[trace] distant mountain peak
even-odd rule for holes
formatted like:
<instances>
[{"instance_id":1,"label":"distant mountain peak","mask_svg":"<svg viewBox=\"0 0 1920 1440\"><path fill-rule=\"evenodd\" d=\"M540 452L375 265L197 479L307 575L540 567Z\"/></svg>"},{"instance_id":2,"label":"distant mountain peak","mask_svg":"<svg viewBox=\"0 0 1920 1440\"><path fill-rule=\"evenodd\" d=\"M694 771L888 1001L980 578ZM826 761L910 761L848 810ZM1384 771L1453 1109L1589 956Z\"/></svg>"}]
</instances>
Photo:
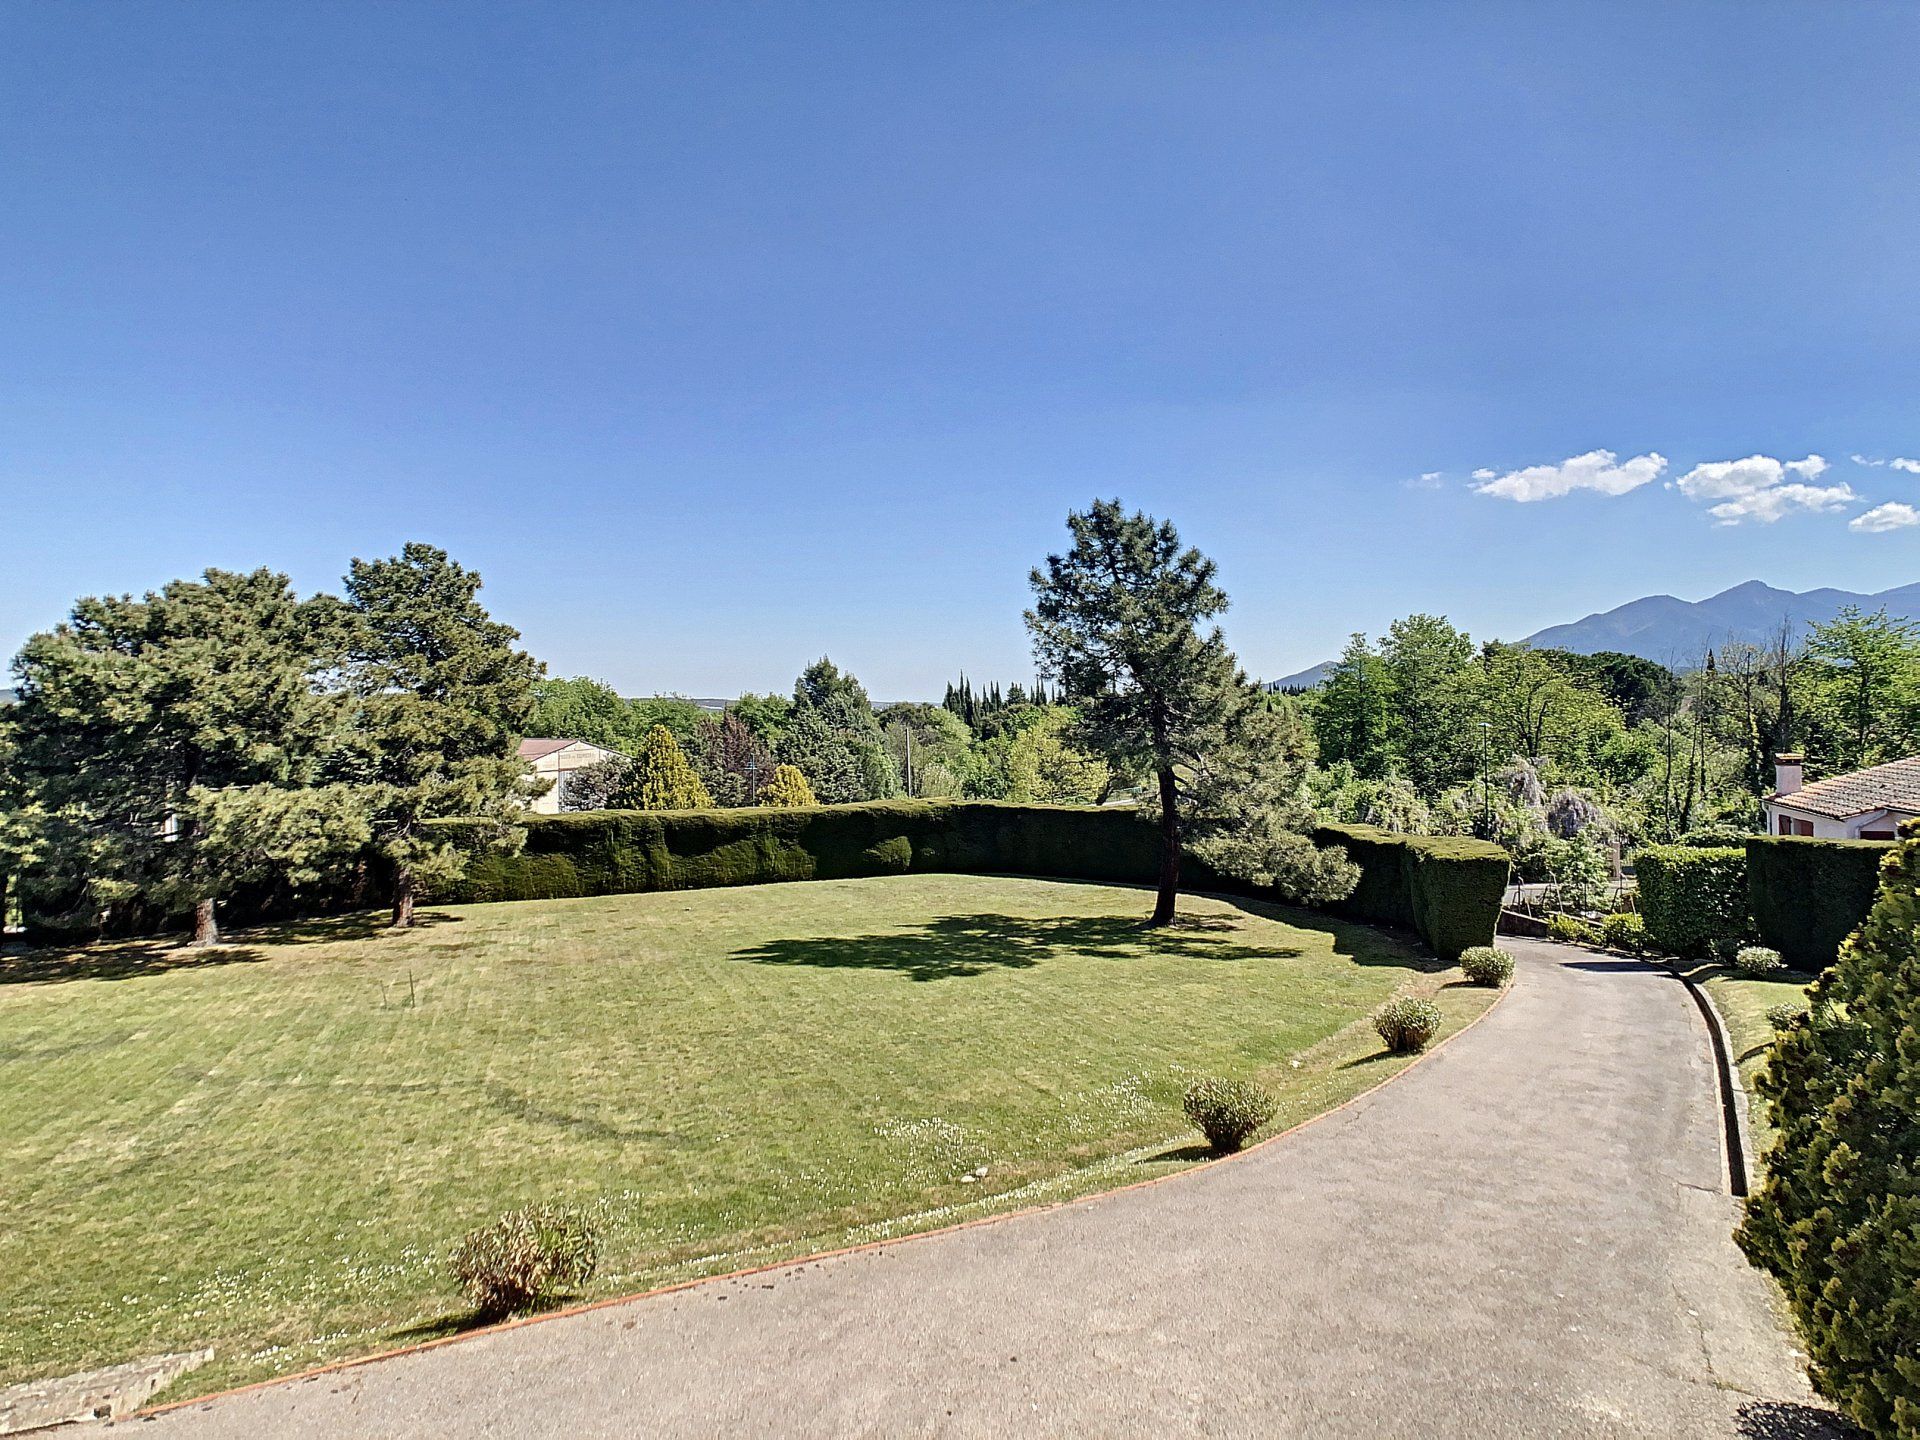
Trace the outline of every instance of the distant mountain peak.
<instances>
[{"instance_id":1,"label":"distant mountain peak","mask_svg":"<svg viewBox=\"0 0 1920 1440\"><path fill-rule=\"evenodd\" d=\"M1763 645L1773 642L1784 624L1797 639L1812 625L1829 622L1850 604L1868 613L1884 608L1892 615L1920 618L1920 582L1870 594L1827 588L1798 593L1780 589L1755 578L1698 601L1686 601L1667 594L1647 596L1526 636L1523 643L1586 654L1614 650L1676 666L1688 666L1710 648L1739 643ZM1310 686L1322 680L1331 661L1273 682L1276 689Z\"/></svg>"}]
</instances>

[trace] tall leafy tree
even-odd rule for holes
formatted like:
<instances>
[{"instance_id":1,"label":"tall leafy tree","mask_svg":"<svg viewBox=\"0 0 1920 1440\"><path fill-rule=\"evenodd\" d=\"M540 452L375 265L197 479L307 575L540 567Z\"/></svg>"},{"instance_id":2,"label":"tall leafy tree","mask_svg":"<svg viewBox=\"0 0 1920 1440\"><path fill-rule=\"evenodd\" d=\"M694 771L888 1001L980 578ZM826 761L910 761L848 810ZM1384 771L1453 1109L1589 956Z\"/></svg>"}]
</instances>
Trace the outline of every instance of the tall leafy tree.
<instances>
[{"instance_id":1,"label":"tall leafy tree","mask_svg":"<svg viewBox=\"0 0 1920 1440\"><path fill-rule=\"evenodd\" d=\"M1920 735L1915 712L1920 709L1920 628L1908 620L1889 617L1884 610L1868 615L1849 605L1831 622L1813 627L1806 646L1807 663L1803 671L1815 757L1832 773L1878 764L1913 752Z\"/></svg>"},{"instance_id":2,"label":"tall leafy tree","mask_svg":"<svg viewBox=\"0 0 1920 1440\"><path fill-rule=\"evenodd\" d=\"M1421 797L1433 798L1472 770L1472 747L1463 720L1467 704L1460 680L1473 652L1471 639L1442 617L1416 613L1391 624L1381 647L1379 671L1385 682L1387 727L1390 749L1401 772Z\"/></svg>"},{"instance_id":3,"label":"tall leafy tree","mask_svg":"<svg viewBox=\"0 0 1920 1440\"><path fill-rule=\"evenodd\" d=\"M807 668L797 680L791 708L776 752L780 760L800 768L823 803L889 798L899 793L900 780L864 686L824 657Z\"/></svg>"},{"instance_id":4,"label":"tall leafy tree","mask_svg":"<svg viewBox=\"0 0 1920 1440\"><path fill-rule=\"evenodd\" d=\"M1213 783L1231 760L1245 764L1245 775L1262 774L1266 756L1258 734L1278 716L1246 680L1213 620L1228 607L1212 561L1182 543L1173 525L1140 513L1128 514L1118 501L1101 501L1067 519L1073 545L1030 575L1036 604L1025 614L1042 676L1061 683L1082 714L1073 737L1123 775L1151 775L1158 799L1162 854L1153 925L1170 924L1176 913L1184 822L1189 810L1210 822L1220 813L1207 802L1224 798L1226 788Z\"/></svg>"},{"instance_id":5,"label":"tall leafy tree","mask_svg":"<svg viewBox=\"0 0 1920 1440\"><path fill-rule=\"evenodd\" d=\"M517 745L534 711L534 686L542 666L517 647L518 631L492 619L478 598L482 578L434 547L412 541L397 558L353 561L345 584L352 622L347 671L358 713L345 775L365 788L374 844L393 868L392 923L411 926L420 885L456 875L464 861L446 836L427 823L440 816L490 818L496 843L511 844L521 833L512 825L527 790L526 767L517 757Z\"/></svg>"},{"instance_id":6,"label":"tall leafy tree","mask_svg":"<svg viewBox=\"0 0 1920 1440\"><path fill-rule=\"evenodd\" d=\"M750 806L770 778L777 762L768 748L740 716L729 710L716 719L707 716L696 732L689 756L713 803L723 807Z\"/></svg>"},{"instance_id":7,"label":"tall leafy tree","mask_svg":"<svg viewBox=\"0 0 1920 1440\"><path fill-rule=\"evenodd\" d=\"M337 664L341 617L336 601L297 599L284 576L263 569L244 574L210 569L200 581L176 581L149 595L81 599L66 622L30 639L15 662L21 701L11 717L14 782L39 818L38 839L104 910L137 900L166 913L193 912L195 945L218 941L217 902L232 886L278 860L314 860L315 851L284 818L299 803L286 795L313 782L339 723L339 710L321 682ZM244 832L247 865L238 864L233 839Z\"/></svg>"},{"instance_id":8,"label":"tall leafy tree","mask_svg":"<svg viewBox=\"0 0 1920 1440\"><path fill-rule=\"evenodd\" d=\"M1389 710L1390 683L1383 660L1363 634L1355 632L1313 697L1313 725L1320 755L1328 763L1346 761L1362 778L1377 778L1387 773L1392 762Z\"/></svg>"}]
</instances>

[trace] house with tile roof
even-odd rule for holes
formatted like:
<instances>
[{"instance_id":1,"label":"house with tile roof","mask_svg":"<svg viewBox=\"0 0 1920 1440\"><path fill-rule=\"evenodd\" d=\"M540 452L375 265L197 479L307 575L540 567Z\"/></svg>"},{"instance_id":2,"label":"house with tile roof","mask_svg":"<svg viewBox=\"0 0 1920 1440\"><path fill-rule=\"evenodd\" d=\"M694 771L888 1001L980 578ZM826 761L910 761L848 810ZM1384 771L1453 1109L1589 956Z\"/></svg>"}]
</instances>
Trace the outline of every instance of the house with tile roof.
<instances>
[{"instance_id":1,"label":"house with tile roof","mask_svg":"<svg viewBox=\"0 0 1920 1440\"><path fill-rule=\"evenodd\" d=\"M1776 791L1763 799L1768 833L1842 839L1892 840L1901 821L1920 817L1920 755L1808 783L1804 783L1804 756L1797 754L1776 755Z\"/></svg>"},{"instance_id":2,"label":"house with tile roof","mask_svg":"<svg viewBox=\"0 0 1920 1440\"><path fill-rule=\"evenodd\" d=\"M527 738L520 742L518 756L529 764L535 777L553 781L545 792L530 802L530 808L537 813L558 813L561 809L568 780L573 772L608 759L619 758L618 752L582 740L563 738Z\"/></svg>"}]
</instances>

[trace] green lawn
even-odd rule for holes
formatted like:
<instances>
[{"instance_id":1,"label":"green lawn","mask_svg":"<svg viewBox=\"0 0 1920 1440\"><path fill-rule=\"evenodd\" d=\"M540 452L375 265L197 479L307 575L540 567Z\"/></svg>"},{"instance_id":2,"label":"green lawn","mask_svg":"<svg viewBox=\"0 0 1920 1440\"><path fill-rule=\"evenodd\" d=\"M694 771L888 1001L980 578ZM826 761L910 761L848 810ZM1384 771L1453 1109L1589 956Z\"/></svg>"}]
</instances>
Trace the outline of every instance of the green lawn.
<instances>
[{"instance_id":1,"label":"green lawn","mask_svg":"<svg viewBox=\"0 0 1920 1440\"><path fill-rule=\"evenodd\" d=\"M1764 1063L1775 1033L1766 1013L1773 1005L1789 1004L1805 1009L1806 989L1814 977L1802 974L1779 980L1756 980L1722 966L1705 966L1692 973L1705 987L1725 1025L1734 1062L1749 1098L1749 1117L1756 1162L1761 1160L1775 1137L1766 1102L1753 1092L1753 1081Z\"/></svg>"},{"instance_id":2,"label":"green lawn","mask_svg":"<svg viewBox=\"0 0 1920 1440\"><path fill-rule=\"evenodd\" d=\"M208 960L152 943L12 958L0 976L0 1383L210 1343L219 1357L173 1392L188 1394L446 1332L467 1319L442 1257L462 1231L513 1204L550 1200L590 1206L604 1232L604 1262L590 1294L611 1294L1156 1176L1198 1158L1178 1108L1185 1083L1208 1072L1263 1077L1282 1099L1278 1127L1320 1111L1393 1072L1365 1017L1396 989L1437 995L1454 1030L1491 999L1377 932L1273 907L1188 898L1180 929L1141 930L1150 899L1142 890L1013 878L915 876L443 909L406 935L361 916L258 933Z\"/></svg>"}]
</instances>

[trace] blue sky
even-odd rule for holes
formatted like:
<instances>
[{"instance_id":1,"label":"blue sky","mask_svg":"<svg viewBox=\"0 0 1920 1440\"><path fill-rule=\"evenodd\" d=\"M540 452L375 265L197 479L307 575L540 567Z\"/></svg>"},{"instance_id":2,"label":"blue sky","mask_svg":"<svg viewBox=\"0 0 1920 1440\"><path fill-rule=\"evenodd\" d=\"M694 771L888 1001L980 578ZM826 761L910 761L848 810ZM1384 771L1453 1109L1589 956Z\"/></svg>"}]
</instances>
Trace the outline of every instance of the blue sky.
<instances>
[{"instance_id":1,"label":"blue sky","mask_svg":"<svg viewBox=\"0 0 1920 1440\"><path fill-rule=\"evenodd\" d=\"M557 672L599 674L630 693L777 690L825 651L886 697L935 694L948 675L1025 676L1026 570L1061 541L1066 510L1107 494L1167 516L1222 565L1230 638L1256 674L1284 674L1415 608L1447 613L1476 634L1515 636L1653 591L1698 598L1745 579L1872 590L1920 579L1920 469L1854 462L1920 458L1920 7L1870 4L1139 6L190 5L9 4L0 26L0 650L58 619L77 593L144 589L209 566L284 568L303 590L334 587L347 559L427 538L484 572L489 602Z\"/></svg>"}]
</instances>

